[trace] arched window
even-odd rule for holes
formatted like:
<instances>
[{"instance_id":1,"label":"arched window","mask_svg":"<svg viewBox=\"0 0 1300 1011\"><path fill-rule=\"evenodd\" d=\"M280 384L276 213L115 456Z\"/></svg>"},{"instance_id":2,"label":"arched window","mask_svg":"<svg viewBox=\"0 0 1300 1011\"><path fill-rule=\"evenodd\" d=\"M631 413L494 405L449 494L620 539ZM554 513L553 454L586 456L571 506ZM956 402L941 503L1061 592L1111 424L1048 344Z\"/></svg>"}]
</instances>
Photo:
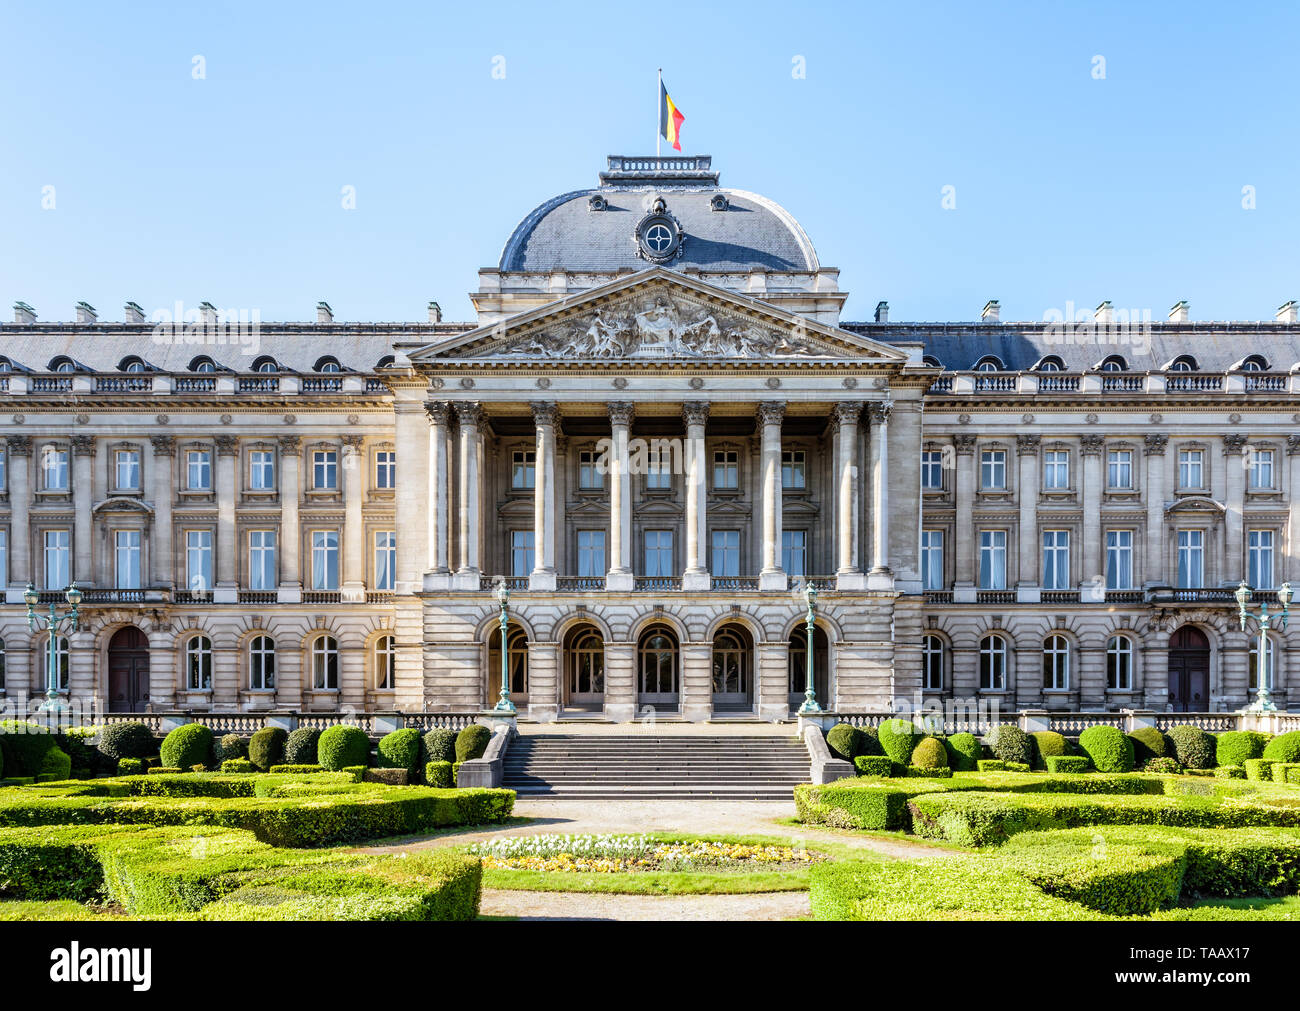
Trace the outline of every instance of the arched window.
<instances>
[{"instance_id":1,"label":"arched window","mask_svg":"<svg viewBox=\"0 0 1300 1011\"><path fill-rule=\"evenodd\" d=\"M1069 642L1064 636L1054 635L1048 637L1043 643L1043 689L1051 691L1064 691L1070 688L1070 653Z\"/></svg>"},{"instance_id":2,"label":"arched window","mask_svg":"<svg viewBox=\"0 0 1300 1011\"><path fill-rule=\"evenodd\" d=\"M341 370L338 360L331 356L325 356L318 360L314 367L315 371L321 373L339 373Z\"/></svg>"},{"instance_id":3,"label":"arched window","mask_svg":"<svg viewBox=\"0 0 1300 1011\"><path fill-rule=\"evenodd\" d=\"M257 691L270 691L275 689L275 673L276 661L274 640L267 636L255 636L249 644L250 689Z\"/></svg>"},{"instance_id":4,"label":"arched window","mask_svg":"<svg viewBox=\"0 0 1300 1011\"><path fill-rule=\"evenodd\" d=\"M69 640L62 635L56 638L56 662L58 673L58 687L61 692L69 689ZM40 668L43 687L49 684L49 639L48 635L42 638L41 647L41 661Z\"/></svg>"},{"instance_id":5,"label":"arched window","mask_svg":"<svg viewBox=\"0 0 1300 1011\"><path fill-rule=\"evenodd\" d=\"M145 363L139 357L133 356L128 356L119 363L119 370L128 373L142 373L146 371Z\"/></svg>"},{"instance_id":6,"label":"arched window","mask_svg":"<svg viewBox=\"0 0 1300 1011\"><path fill-rule=\"evenodd\" d=\"M652 626L641 634L638 647L639 692L643 695L658 696L674 695L677 691L678 651L676 637L669 628L662 626Z\"/></svg>"},{"instance_id":7,"label":"arched window","mask_svg":"<svg viewBox=\"0 0 1300 1011\"><path fill-rule=\"evenodd\" d=\"M71 359L64 356L60 356L53 359L50 363L49 367L50 371L58 373L69 373L74 372L76 368L75 364Z\"/></svg>"},{"instance_id":8,"label":"arched window","mask_svg":"<svg viewBox=\"0 0 1300 1011\"><path fill-rule=\"evenodd\" d=\"M1273 638L1269 637L1266 642L1265 662L1264 666L1265 676L1265 684L1270 691L1276 688L1275 671L1275 651ZM1249 690L1256 693L1259 689L1258 638L1253 638L1249 656Z\"/></svg>"},{"instance_id":9,"label":"arched window","mask_svg":"<svg viewBox=\"0 0 1300 1011\"><path fill-rule=\"evenodd\" d=\"M7 374L12 372L12 363L8 358L0 357L0 374Z\"/></svg>"},{"instance_id":10,"label":"arched window","mask_svg":"<svg viewBox=\"0 0 1300 1011\"><path fill-rule=\"evenodd\" d=\"M923 364L930 367L943 368L942 362L937 357L930 355L925 355L923 358Z\"/></svg>"},{"instance_id":11,"label":"arched window","mask_svg":"<svg viewBox=\"0 0 1300 1011\"><path fill-rule=\"evenodd\" d=\"M1063 370L1064 366L1062 359L1054 355L1044 356L1037 364L1036 370L1040 372L1059 372Z\"/></svg>"},{"instance_id":12,"label":"arched window","mask_svg":"<svg viewBox=\"0 0 1300 1011\"><path fill-rule=\"evenodd\" d=\"M511 696L528 694L528 645L527 634L517 625L510 623L507 634L507 669L509 674ZM494 624L488 634L489 651L488 658L489 702L493 703L499 696L501 672L501 638L499 625Z\"/></svg>"},{"instance_id":13,"label":"arched window","mask_svg":"<svg viewBox=\"0 0 1300 1011\"><path fill-rule=\"evenodd\" d=\"M395 660L396 656L395 637L391 635L384 635L375 640L373 647L373 666L376 690L385 691L392 691L395 686Z\"/></svg>"},{"instance_id":14,"label":"arched window","mask_svg":"<svg viewBox=\"0 0 1300 1011\"><path fill-rule=\"evenodd\" d=\"M750 653L747 643L741 633L733 628L723 628L714 636L712 651L712 690L714 694L744 695L750 691Z\"/></svg>"},{"instance_id":15,"label":"arched window","mask_svg":"<svg viewBox=\"0 0 1300 1011\"><path fill-rule=\"evenodd\" d=\"M260 373L274 373L279 371L279 366L275 359L268 356L262 356L253 362L253 371Z\"/></svg>"},{"instance_id":16,"label":"arched window","mask_svg":"<svg viewBox=\"0 0 1300 1011\"><path fill-rule=\"evenodd\" d=\"M212 373L216 371L216 367L214 362L210 357L204 356L198 356L191 361L188 367L190 371L198 373Z\"/></svg>"},{"instance_id":17,"label":"arched window","mask_svg":"<svg viewBox=\"0 0 1300 1011\"><path fill-rule=\"evenodd\" d=\"M923 640L923 689L927 691L942 691L944 686L944 642L942 638L936 635L926 635Z\"/></svg>"},{"instance_id":18,"label":"arched window","mask_svg":"<svg viewBox=\"0 0 1300 1011\"><path fill-rule=\"evenodd\" d=\"M1127 636L1117 635L1109 639L1107 645L1107 689L1113 691L1131 691L1133 684L1133 642Z\"/></svg>"},{"instance_id":19,"label":"arched window","mask_svg":"<svg viewBox=\"0 0 1300 1011\"><path fill-rule=\"evenodd\" d=\"M336 691L339 686L339 657L337 640L330 636L319 636L311 642L311 664L313 689L320 691Z\"/></svg>"},{"instance_id":20,"label":"arched window","mask_svg":"<svg viewBox=\"0 0 1300 1011\"><path fill-rule=\"evenodd\" d=\"M600 695L604 692L603 641L598 631L588 628L580 629L571 643L569 651L569 699L574 702L575 697ZM576 701L585 701L582 697Z\"/></svg>"},{"instance_id":21,"label":"arched window","mask_svg":"<svg viewBox=\"0 0 1300 1011\"><path fill-rule=\"evenodd\" d=\"M1122 356L1116 355L1112 355L1103 360L1100 367L1101 371L1106 372L1123 372L1128 370L1128 366L1126 361Z\"/></svg>"},{"instance_id":22,"label":"arched window","mask_svg":"<svg viewBox=\"0 0 1300 1011\"><path fill-rule=\"evenodd\" d=\"M1188 372L1197 371L1198 367L1195 358L1189 355L1181 355L1174 360L1169 367L1169 371L1174 372Z\"/></svg>"},{"instance_id":23,"label":"arched window","mask_svg":"<svg viewBox=\"0 0 1300 1011\"><path fill-rule=\"evenodd\" d=\"M385 355L377 361L375 368L378 369L393 367L395 363L395 356L391 355Z\"/></svg>"},{"instance_id":24,"label":"arched window","mask_svg":"<svg viewBox=\"0 0 1300 1011\"><path fill-rule=\"evenodd\" d=\"M1249 355L1242 363L1240 367L1242 371L1267 371L1269 367L1267 360L1260 355Z\"/></svg>"},{"instance_id":25,"label":"arched window","mask_svg":"<svg viewBox=\"0 0 1300 1011\"><path fill-rule=\"evenodd\" d=\"M987 691L1002 691L1006 689L1007 659L1007 649L1006 642L1000 635L988 635L981 640L979 657L980 675L980 689Z\"/></svg>"},{"instance_id":26,"label":"arched window","mask_svg":"<svg viewBox=\"0 0 1300 1011\"><path fill-rule=\"evenodd\" d=\"M189 691L207 691L212 689L212 644L208 637L199 635L191 638L185 644L184 655L186 675L186 686Z\"/></svg>"},{"instance_id":27,"label":"arched window","mask_svg":"<svg viewBox=\"0 0 1300 1011\"><path fill-rule=\"evenodd\" d=\"M990 355L982 358L978 361L975 367L975 371L980 372L998 372L1003 371L1003 363L995 356Z\"/></svg>"}]
</instances>

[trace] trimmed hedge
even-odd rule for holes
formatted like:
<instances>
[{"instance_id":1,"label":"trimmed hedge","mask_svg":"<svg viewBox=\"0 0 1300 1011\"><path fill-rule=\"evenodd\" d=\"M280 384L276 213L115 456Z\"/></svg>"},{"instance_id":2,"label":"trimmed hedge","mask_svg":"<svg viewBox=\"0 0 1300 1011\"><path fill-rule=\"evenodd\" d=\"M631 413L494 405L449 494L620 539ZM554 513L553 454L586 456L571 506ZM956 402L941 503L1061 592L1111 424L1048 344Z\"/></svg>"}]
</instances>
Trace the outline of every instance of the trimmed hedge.
<instances>
[{"instance_id":1,"label":"trimmed hedge","mask_svg":"<svg viewBox=\"0 0 1300 1011\"><path fill-rule=\"evenodd\" d=\"M146 775L174 775L183 774L186 770L179 767L171 766L154 766L146 770Z\"/></svg>"},{"instance_id":2,"label":"trimmed hedge","mask_svg":"<svg viewBox=\"0 0 1300 1011\"><path fill-rule=\"evenodd\" d=\"M1046 758L1056 756L1063 756L1069 754L1068 747L1065 737L1057 732L1047 731L1038 731L1030 734L1034 744L1034 767L1040 769L1046 768Z\"/></svg>"},{"instance_id":3,"label":"trimmed hedge","mask_svg":"<svg viewBox=\"0 0 1300 1011\"><path fill-rule=\"evenodd\" d=\"M411 778L409 771L404 768L396 768L387 767L383 768L372 768L365 771L362 782L395 786L406 786L410 784Z\"/></svg>"},{"instance_id":4,"label":"trimmed hedge","mask_svg":"<svg viewBox=\"0 0 1300 1011\"><path fill-rule=\"evenodd\" d=\"M46 751L41 761L41 765L36 777L36 782L49 781L58 781L69 780L71 773L71 758L58 747L52 747Z\"/></svg>"},{"instance_id":5,"label":"trimmed hedge","mask_svg":"<svg viewBox=\"0 0 1300 1011\"><path fill-rule=\"evenodd\" d=\"M1271 771L1273 781L1277 783L1300 785L1300 763L1294 762L1274 762Z\"/></svg>"},{"instance_id":6,"label":"trimmed hedge","mask_svg":"<svg viewBox=\"0 0 1300 1011\"><path fill-rule=\"evenodd\" d=\"M1045 758L1047 771L1053 774L1080 774L1087 773L1089 768L1089 759L1084 756L1062 755L1050 755Z\"/></svg>"},{"instance_id":7,"label":"trimmed hedge","mask_svg":"<svg viewBox=\"0 0 1300 1011\"><path fill-rule=\"evenodd\" d=\"M284 763L286 741L288 734L283 728L275 726L265 726L253 734L249 742L249 760L261 771L268 771L271 766Z\"/></svg>"},{"instance_id":8,"label":"trimmed hedge","mask_svg":"<svg viewBox=\"0 0 1300 1011\"><path fill-rule=\"evenodd\" d=\"M850 724L841 722L832 726L826 735L826 742L833 757L846 761L852 762L854 758L863 753L862 749L861 732L858 728Z\"/></svg>"},{"instance_id":9,"label":"trimmed hedge","mask_svg":"<svg viewBox=\"0 0 1300 1011\"><path fill-rule=\"evenodd\" d=\"M884 756L859 755L854 760L854 764L859 776L888 777L892 775L894 764L890 758Z\"/></svg>"},{"instance_id":10,"label":"trimmed hedge","mask_svg":"<svg viewBox=\"0 0 1300 1011\"><path fill-rule=\"evenodd\" d=\"M926 737L917 743L912 752L909 769L914 768L929 770L947 770L949 766L947 752L941 740L934 737Z\"/></svg>"},{"instance_id":11,"label":"trimmed hedge","mask_svg":"<svg viewBox=\"0 0 1300 1011\"><path fill-rule=\"evenodd\" d=\"M219 768L222 762L231 759L246 759L248 755L248 738L235 733L230 733L222 736L214 741L213 750L214 764Z\"/></svg>"},{"instance_id":12,"label":"trimmed hedge","mask_svg":"<svg viewBox=\"0 0 1300 1011\"><path fill-rule=\"evenodd\" d=\"M491 732L488 727L478 724L471 724L460 731L456 739L456 759L458 763L483 757L491 738Z\"/></svg>"},{"instance_id":13,"label":"trimmed hedge","mask_svg":"<svg viewBox=\"0 0 1300 1011\"><path fill-rule=\"evenodd\" d=\"M979 772L999 772L1006 771L1006 763L1001 760L995 759L982 759L977 761L977 767Z\"/></svg>"},{"instance_id":14,"label":"trimmed hedge","mask_svg":"<svg viewBox=\"0 0 1300 1011\"><path fill-rule=\"evenodd\" d=\"M422 743L426 763L444 761L450 763L455 761L457 732L447 728L436 728L425 733Z\"/></svg>"},{"instance_id":15,"label":"trimmed hedge","mask_svg":"<svg viewBox=\"0 0 1300 1011\"><path fill-rule=\"evenodd\" d=\"M146 768L145 760L139 758L123 758L118 760L116 772L120 776L126 776L143 774Z\"/></svg>"},{"instance_id":16,"label":"trimmed hedge","mask_svg":"<svg viewBox=\"0 0 1300 1011\"><path fill-rule=\"evenodd\" d=\"M1149 758L1141 767L1142 771L1150 773L1174 775L1184 771L1175 758L1167 756Z\"/></svg>"},{"instance_id":17,"label":"trimmed hedge","mask_svg":"<svg viewBox=\"0 0 1300 1011\"><path fill-rule=\"evenodd\" d=\"M57 746L70 756L74 777L88 778L103 764L97 749L91 742L96 732L95 727L70 727L55 735ZM105 771L110 771L110 767L105 767Z\"/></svg>"},{"instance_id":18,"label":"trimmed hedge","mask_svg":"<svg viewBox=\"0 0 1300 1011\"><path fill-rule=\"evenodd\" d=\"M1257 781L1272 781L1271 768L1275 764L1272 760L1261 758L1246 759L1242 764L1245 770L1247 779Z\"/></svg>"},{"instance_id":19,"label":"trimmed hedge","mask_svg":"<svg viewBox=\"0 0 1300 1011\"><path fill-rule=\"evenodd\" d=\"M437 760L426 763L425 770L425 781L428 786L443 789L453 788L455 784L452 778L452 763L444 760Z\"/></svg>"},{"instance_id":20,"label":"trimmed hedge","mask_svg":"<svg viewBox=\"0 0 1300 1011\"><path fill-rule=\"evenodd\" d=\"M1031 766L1033 761L1033 739L1015 724L999 724L986 735L986 740L992 748L995 758L1006 763L1015 763Z\"/></svg>"},{"instance_id":21,"label":"trimmed hedge","mask_svg":"<svg viewBox=\"0 0 1300 1011\"><path fill-rule=\"evenodd\" d=\"M229 774L251 774L258 771L256 766L250 761L246 759L229 759L222 762L221 772Z\"/></svg>"},{"instance_id":22,"label":"trimmed hedge","mask_svg":"<svg viewBox=\"0 0 1300 1011\"><path fill-rule=\"evenodd\" d=\"M877 728L878 740L885 754L893 761L902 766L909 765L912 751L919 739L921 733L910 720L897 718L883 720Z\"/></svg>"},{"instance_id":23,"label":"trimmed hedge","mask_svg":"<svg viewBox=\"0 0 1300 1011\"><path fill-rule=\"evenodd\" d=\"M1247 760L1262 757L1268 739L1267 735L1253 731L1226 731L1218 735L1215 750L1216 765L1239 765L1244 767Z\"/></svg>"},{"instance_id":24,"label":"trimmed hedge","mask_svg":"<svg viewBox=\"0 0 1300 1011\"><path fill-rule=\"evenodd\" d=\"M979 740L971 733L959 733L944 739L944 744L948 752L949 766L955 771L975 771L981 755L981 748Z\"/></svg>"},{"instance_id":25,"label":"trimmed hedge","mask_svg":"<svg viewBox=\"0 0 1300 1011\"><path fill-rule=\"evenodd\" d=\"M1169 729L1167 735L1174 749L1174 755L1182 766L1188 769L1213 769L1216 764L1214 736L1198 728L1188 725L1179 725Z\"/></svg>"},{"instance_id":26,"label":"trimmed hedge","mask_svg":"<svg viewBox=\"0 0 1300 1011\"><path fill-rule=\"evenodd\" d=\"M1117 728L1112 726L1099 725L1087 728L1079 736L1079 746L1087 754L1093 765L1100 773L1122 773L1131 772L1134 767L1134 746L1130 738Z\"/></svg>"},{"instance_id":27,"label":"trimmed hedge","mask_svg":"<svg viewBox=\"0 0 1300 1011\"><path fill-rule=\"evenodd\" d=\"M336 771L349 767L369 765L370 744L367 735L357 727L344 724L337 724L326 729L321 735L318 741L318 764L330 771Z\"/></svg>"},{"instance_id":28,"label":"trimmed hedge","mask_svg":"<svg viewBox=\"0 0 1300 1011\"><path fill-rule=\"evenodd\" d=\"M1128 735L1133 744L1135 765L1141 767L1151 759L1172 756L1173 748L1167 736L1154 726L1140 728Z\"/></svg>"},{"instance_id":29,"label":"trimmed hedge","mask_svg":"<svg viewBox=\"0 0 1300 1011\"><path fill-rule=\"evenodd\" d=\"M125 722L106 725L99 730L97 746L100 754L115 762L123 758L145 758L156 754L158 750L157 742L145 724L138 722Z\"/></svg>"},{"instance_id":30,"label":"trimmed hedge","mask_svg":"<svg viewBox=\"0 0 1300 1011\"><path fill-rule=\"evenodd\" d=\"M213 737L211 730L202 724L191 723L176 728L168 734L161 745L160 753L162 765L187 769L197 764L206 765L212 753Z\"/></svg>"},{"instance_id":31,"label":"trimmed hedge","mask_svg":"<svg viewBox=\"0 0 1300 1011\"><path fill-rule=\"evenodd\" d=\"M271 774L313 774L325 771L320 765L314 764L282 764L273 766L269 770Z\"/></svg>"},{"instance_id":32,"label":"trimmed hedge","mask_svg":"<svg viewBox=\"0 0 1300 1011\"><path fill-rule=\"evenodd\" d=\"M311 727L299 727L289 733L285 743L284 763L291 765L316 765L318 761L317 749L321 731Z\"/></svg>"},{"instance_id":33,"label":"trimmed hedge","mask_svg":"<svg viewBox=\"0 0 1300 1011\"><path fill-rule=\"evenodd\" d=\"M952 777L952 770L945 767L925 767L909 765L906 770L906 776L914 778L946 779Z\"/></svg>"},{"instance_id":34,"label":"trimmed hedge","mask_svg":"<svg viewBox=\"0 0 1300 1011\"><path fill-rule=\"evenodd\" d=\"M1261 757L1280 763L1295 763L1300 762L1300 730L1279 735L1273 738L1266 744Z\"/></svg>"},{"instance_id":35,"label":"trimmed hedge","mask_svg":"<svg viewBox=\"0 0 1300 1011\"><path fill-rule=\"evenodd\" d=\"M14 720L2 720L0 724L0 750L3 754L3 767L9 777L16 778L34 777L40 774L46 753L57 746L56 740L47 728L33 723Z\"/></svg>"},{"instance_id":36,"label":"trimmed hedge","mask_svg":"<svg viewBox=\"0 0 1300 1011\"><path fill-rule=\"evenodd\" d=\"M382 769L392 769L405 770L411 782L417 781L422 744L422 735L418 729L399 729L384 736L379 742L377 748L377 765Z\"/></svg>"},{"instance_id":37,"label":"trimmed hedge","mask_svg":"<svg viewBox=\"0 0 1300 1011\"><path fill-rule=\"evenodd\" d=\"M1220 766L1214 769L1213 773L1216 778L1233 779L1246 779L1247 775L1246 770L1241 766L1228 765L1230 766Z\"/></svg>"}]
</instances>

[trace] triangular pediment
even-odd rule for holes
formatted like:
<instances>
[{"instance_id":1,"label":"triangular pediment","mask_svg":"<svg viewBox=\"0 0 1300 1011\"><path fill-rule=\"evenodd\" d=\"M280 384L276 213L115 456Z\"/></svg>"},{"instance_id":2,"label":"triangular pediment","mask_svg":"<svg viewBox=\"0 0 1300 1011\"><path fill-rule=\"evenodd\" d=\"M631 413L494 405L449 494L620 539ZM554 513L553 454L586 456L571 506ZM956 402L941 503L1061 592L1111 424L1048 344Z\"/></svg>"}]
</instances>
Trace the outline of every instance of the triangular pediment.
<instances>
[{"instance_id":1,"label":"triangular pediment","mask_svg":"<svg viewBox=\"0 0 1300 1011\"><path fill-rule=\"evenodd\" d=\"M709 361L846 361L901 366L909 360L905 351L802 316L663 267L653 267L520 314L409 352L411 362L502 360L543 363L586 361L646 363Z\"/></svg>"}]
</instances>

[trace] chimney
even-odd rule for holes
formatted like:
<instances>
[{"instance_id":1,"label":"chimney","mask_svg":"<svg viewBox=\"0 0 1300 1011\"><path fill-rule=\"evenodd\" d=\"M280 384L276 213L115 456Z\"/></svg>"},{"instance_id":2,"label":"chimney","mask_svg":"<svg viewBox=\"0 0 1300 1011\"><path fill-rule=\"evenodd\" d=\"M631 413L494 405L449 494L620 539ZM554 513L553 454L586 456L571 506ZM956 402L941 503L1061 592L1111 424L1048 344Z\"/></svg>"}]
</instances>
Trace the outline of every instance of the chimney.
<instances>
[{"instance_id":1,"label":"chimney","mask_svg":"<svg viewBox=\"0 0 1300 1011\"><path fill-rule=\"evenodd\" d=\"M199 304L200 317L205 326L210 327L216 326L218 319L218 311L210 302L204 301Z\"/></svg>"},{"instance_id":2,"label":"chimney","mask_svg":"<svg viewBox=\"0 0 1300 1011\"><path fill-rule=\"evenodd\" d=\"M439 304L435 301L428 302L428 319L430 323L434 324L442 322L442 313Z\"/></svg>"},{"instance_id":3,"label":"chimney","mask_svg":"<svg viewBox=\"0 0 1300 1011\"><path fill-rule=\"evenodd\" d=\"M1113 322L1113 309L1112 304L1108 299L1099 304L1094 311L1094 321L1101 323L1109 323Z\"/></svg>"},{"instance_id":4,"label":"chimney","mask_svg":"<svg viewBox=\"0 0 1300 1011\"><path fill-rule=\"evenodd\" d=\"M1000 304L998 300L989 300L982 309L981 316L982 321L986 323L998 323L1000 320Z\"/></svg>"},{"instance_id":5,"label":"chimney","mask_svg":"<svg viewBox=\"0 0 1300 1011\"><path fill-rule=\"evenodd\" d=\"M124 305L124 319L127 324L142 324L146 322L146 318L142 308L136 302L130 301Z\"/></svg>"},{"instance_id":6,"label":"chimney","mask_svg":"<svg viewBox=\"0 0 1300 1011\"><path fill-rule=\"evenodd\" d=\"M1291 300L1279 307L1275 315L1276 320L1281 323L1286 323L1293 324L1297 322L1297 301Z\"/></svg>"},{"instance_id":7,"label":"chimney","mask_svg":"<svg viewBox=\"0 0 1300 1011\"><path fill-rule=\"evenodd\" d=\"M14 323L19 324L30 325L36 323L36 317L35 310L29 305L23 302L19 301L13 305L14 315Z\"/></svg>"},{"instance_id":8,"label":"chimney","mask_svg":"<svg viewBox=\"0 0 1300 1011\"><path fill-rule=\"evenodd\" d=\"M1185 300L1180 300L1171 307L1168 316L1169 321L1175 323L1186 323L1189 319L1189 303Z\"/></svg>"},{"instance_id":9,"label":"chimney","mask_svg":"<svg viewBox=\"0 0 1300 1011\"><path fill-rule=\"evenodd\" d=\"M880 301L875 310L875 322L883 324L888 322L889 307L887 301Z\"/></svg>"},{"instance_id":10,"label":"chimney","mask_svg":"<svg viewBox=\"0 0 1300 1011\"><path fill-rule=\"evenodd\" d=\"M316 307L316 322L319 324L328 324L334 322L334 316L333 311L327 302L319 301Z\"/></svg>"},{"instance_id":11,"label":"chimney","mask_svg":"<svg viewBox=\"0 0 1300 1011\"><path fill-rule=\"evenodd\" d=\"M95 324L97 321L97 313L95 309L85 301L78 301L75 306L76 316L76 322L80 324Z\"/></svg>"}]
</instances>

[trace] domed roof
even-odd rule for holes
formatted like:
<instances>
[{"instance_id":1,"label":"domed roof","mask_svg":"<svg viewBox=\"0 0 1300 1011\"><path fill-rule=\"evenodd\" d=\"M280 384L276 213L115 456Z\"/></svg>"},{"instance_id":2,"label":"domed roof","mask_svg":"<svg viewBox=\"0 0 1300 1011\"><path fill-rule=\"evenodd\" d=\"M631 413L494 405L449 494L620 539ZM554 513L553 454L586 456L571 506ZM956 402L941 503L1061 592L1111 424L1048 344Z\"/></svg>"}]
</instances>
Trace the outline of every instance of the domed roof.
<instances>
[{"instance_id":1,"label":"domed roof","mask_svg":"<svg viewBox=\"0 0 1300 1011\"><path fill-rule=\"evenodd\" d=\"M813 245L799 223L782 206L757 194L720 187L709 157L626 158L612 155L598 187L561 194L537 207L517 227L502 251L499 267L504 271L613 271L625 268L640 269L656 262L675 269L694 268L719 271L816 271L820 267Z\"/></svg>"}]
</instances>

